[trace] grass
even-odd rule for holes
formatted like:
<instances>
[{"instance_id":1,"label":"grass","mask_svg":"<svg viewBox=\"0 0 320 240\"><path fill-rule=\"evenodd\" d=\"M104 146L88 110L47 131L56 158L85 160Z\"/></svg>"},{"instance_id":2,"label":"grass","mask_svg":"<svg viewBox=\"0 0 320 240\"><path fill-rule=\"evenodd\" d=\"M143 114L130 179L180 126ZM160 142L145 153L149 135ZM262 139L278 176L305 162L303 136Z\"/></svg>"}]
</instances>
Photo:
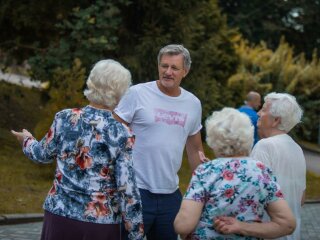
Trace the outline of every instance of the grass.
<instances>
[{"instance_id":1,"label":"grass","mask_svg":"<svg viewBox=\"0 0 320 240\"><path fill-rule=\"evenodd\" d=\"M320 187L319 189L320 183L320 176L314 174L310 172L307 172L307 181L306 196L306 200L320 200Z\"/></svg>"},{"instance_id":2,"label":"grass","mask_svg":"<svg viewBox=\"0 0 320 240\"><path fill-rule=\"evenodd\" d=\"M179 177L179 186L182 193L185 193L186 190L190 181L192 172L189 166L189 164L187 158L186 153L184 153L182 164L182 165L178 173ZM214 158L214 154L212 150L205 144L207 143L203 143L204 147L205 156L210 159L212 159Z\"/></svg>"},{"instance_id":3,"label":"grass","mask_svg":"<svg viewBox=\"0 0 320 240\"><path fill-rule=\"evenodd\" d=\"M25 157L22 152L21 147L10 133L9 130L5 130L1 129L1 137L5 136L7 140L5 145L1 148L0 155L0 177L1 175L0 182L1 187L0 190L0 214L25 213L33 213L42 212L42 205L46 195L50 188L53 179L54 171L54 165L41 165L34 163Z\"/></svg>"},{"instance_id":4,"label":"grass","mask_svg":"<svg viewBox=\"0 0 320 240\"><path fill-rule=\"evenodd\" d=\"M0 201L0 214L23 213L42 212L42 205L46 195L51 186L54 173L54 165L43 165L35 164L24 156L20 146L15 138L10 132L11 129L19 130L26 128L32 131L41 117L40 113L43 105L43 97L42 93L35 89L30 89L2 82L0 82L0 147Z\"/></svg>"}]
</instances>

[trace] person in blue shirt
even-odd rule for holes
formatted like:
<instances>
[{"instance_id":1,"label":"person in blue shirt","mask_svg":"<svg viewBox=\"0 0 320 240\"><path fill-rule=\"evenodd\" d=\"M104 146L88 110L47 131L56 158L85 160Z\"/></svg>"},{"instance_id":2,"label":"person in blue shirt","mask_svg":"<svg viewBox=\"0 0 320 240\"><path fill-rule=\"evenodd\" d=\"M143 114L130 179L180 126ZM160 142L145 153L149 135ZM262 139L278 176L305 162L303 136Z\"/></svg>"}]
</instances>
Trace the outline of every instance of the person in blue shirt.
<instances>
[{"instance_id":1,"label":"person in blue shirt","mask_svg":"<svg viewBox=\"0 0 320 240\"><path fill-rule=\"evenodd\" d=\"M257 111L261 106L261 96L258 92L252 91L251 91L247 94L246 99L244 102L246 104L237 109L239 110L239 111L248 115L254 127L254 146L258 141L259 139L257 127L257 123L259 116L258 118Z\"/></svg>"}]
</instances>

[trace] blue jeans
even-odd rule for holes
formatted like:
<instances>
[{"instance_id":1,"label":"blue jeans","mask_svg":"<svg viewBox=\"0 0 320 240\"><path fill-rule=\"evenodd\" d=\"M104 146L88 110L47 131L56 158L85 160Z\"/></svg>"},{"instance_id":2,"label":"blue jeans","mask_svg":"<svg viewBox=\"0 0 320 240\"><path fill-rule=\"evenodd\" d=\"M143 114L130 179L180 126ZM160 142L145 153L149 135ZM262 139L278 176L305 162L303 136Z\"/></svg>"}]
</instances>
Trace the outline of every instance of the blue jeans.
<instances>
[{"instance_id":1,"label":"blue jeans","mask_svg":"<svg viewBox=\"0 0 320 240\"><path fill-rule=\"evenodd\" d=\"M148 240L177 240L177 235L174 230L173 222L180 208L182 197L181 193L179 189L173 193L169 194L156 194L144 189L140 189L139 188L142 202L143 214L144 230Z\"/></svg>"}]
</instances>

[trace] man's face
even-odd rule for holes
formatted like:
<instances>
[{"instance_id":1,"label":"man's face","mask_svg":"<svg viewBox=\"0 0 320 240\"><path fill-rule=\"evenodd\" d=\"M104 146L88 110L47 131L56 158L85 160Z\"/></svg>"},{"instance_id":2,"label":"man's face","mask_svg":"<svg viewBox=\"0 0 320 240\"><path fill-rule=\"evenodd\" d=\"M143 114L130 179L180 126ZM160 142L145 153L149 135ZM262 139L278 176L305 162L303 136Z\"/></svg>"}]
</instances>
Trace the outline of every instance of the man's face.
<instances>
[{"instance_id":1,"label":"man's face","mask_svg":"<svg viewBox=\"0 0 320 240\"><path fill-rule=\"evenodd\" d=\"M257 95L254 101L254 106L252 107L256 110L258 110L260 108L261 104L261 96L259 95L258 97Z\"/></svg>"},{"instance_id":2,"label":"man's face","mask_svg":"<svg viewBox=\"0 0 320 240\"><path fill-rule=\"evenodd\" d=\"M184 68L183 54L178 54L180 55L162 55L160 62L158 66L159 78L159 86L160 90L169 95L173 95L180 94L180 90L179 87L183 78L187 75L188 71Z\"/></svg>"},{"instance_id":3,"label":"man's face","mask_svg":"<svg viewBox=\"0 0 320 240\"><path fill-rule=\"evenodd\" d=\"M271 103L268 101L264 103L264 104L260 111L258 113L259 118L257 124L259 131L259 135L260 133L261 137L269 137L270 130L276 128L278 123L276 122L276 118L271 115L270 113L270 109Z\"/></svg>"}]
</instances>

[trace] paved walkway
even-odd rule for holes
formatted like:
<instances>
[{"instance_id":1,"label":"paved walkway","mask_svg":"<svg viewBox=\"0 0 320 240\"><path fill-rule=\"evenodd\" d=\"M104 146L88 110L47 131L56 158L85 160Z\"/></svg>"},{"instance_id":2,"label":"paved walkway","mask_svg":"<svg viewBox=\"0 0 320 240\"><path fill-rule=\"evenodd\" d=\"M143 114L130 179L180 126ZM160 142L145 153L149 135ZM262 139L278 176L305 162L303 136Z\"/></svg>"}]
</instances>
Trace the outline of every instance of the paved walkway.
<instances>
[{"instance_id":1,"label":"paved walkway","mask_svg":"<svg viewBox=\"0 0 320 240\"><path fill-rule=\"evenodd\" d=\"M41 231L42 225L42 221L37 223L18 224L14 225L0 225L0 239L3 240L39 240L40 238Z\"/></svg>"},{"instance_id":2,"label":"paved walkway","mask_svg":"<svg viewBox=\"0 0 320 240\"><path fill-rule=\"evenodd\" d=\"M320 239L320 203L308 203L310 204L305 204L302 209L302 219L301 232L302 240L313 240Z\"/></svg>"}]
</instances>

